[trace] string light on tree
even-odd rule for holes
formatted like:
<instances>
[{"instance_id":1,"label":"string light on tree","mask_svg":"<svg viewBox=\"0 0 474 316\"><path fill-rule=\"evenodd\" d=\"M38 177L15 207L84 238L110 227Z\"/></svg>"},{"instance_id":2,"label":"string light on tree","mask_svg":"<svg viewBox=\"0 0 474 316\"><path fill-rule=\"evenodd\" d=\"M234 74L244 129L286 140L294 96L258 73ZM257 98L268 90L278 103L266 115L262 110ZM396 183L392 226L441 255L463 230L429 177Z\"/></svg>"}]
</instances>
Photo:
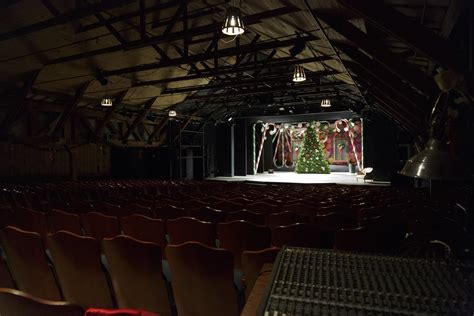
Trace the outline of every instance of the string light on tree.
<instances>
[{"instance_id":1,"label":"string light on tree","mask_svg":"<svg viewBox=\"0 0 474 316\"><path fill-rule=\"evenodd\" d=\"M319 138L318 132L316 130L316 124L309 124L306 131L304 138L303 143L301 150L299 154L298 160L295 171L298 173L309 173L330 174L330 168L325 156L324 150Z\"/></svg>"}]
</instances>

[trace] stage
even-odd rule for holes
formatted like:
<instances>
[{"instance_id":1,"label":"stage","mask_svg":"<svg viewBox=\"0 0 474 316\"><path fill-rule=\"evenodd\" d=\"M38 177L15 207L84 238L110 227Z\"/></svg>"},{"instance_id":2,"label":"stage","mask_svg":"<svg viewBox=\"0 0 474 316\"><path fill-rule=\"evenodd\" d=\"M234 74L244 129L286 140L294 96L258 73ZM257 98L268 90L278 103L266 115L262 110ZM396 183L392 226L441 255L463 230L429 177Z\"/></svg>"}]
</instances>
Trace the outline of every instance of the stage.
<instances>
[{"instance_id":1,"label":"stage","mask_svg":"<svg viewBox=\"0 0 474 316\"><path fill-rule=\"evenodd\" d=\"M336 172L329 174L298 174L294 172L286 172L280 171L272 174L266 173L254 175L227 177L220 176L212 178L208 178L209 180L230 181L241 181L263 183L290 183L313 184L321 184L328 183L346 185L357 185L380 186L389 186L390 182L366 180L366 182L362 179L356 179L356 174L345 172Z\"/></svg>"}]
</instances>

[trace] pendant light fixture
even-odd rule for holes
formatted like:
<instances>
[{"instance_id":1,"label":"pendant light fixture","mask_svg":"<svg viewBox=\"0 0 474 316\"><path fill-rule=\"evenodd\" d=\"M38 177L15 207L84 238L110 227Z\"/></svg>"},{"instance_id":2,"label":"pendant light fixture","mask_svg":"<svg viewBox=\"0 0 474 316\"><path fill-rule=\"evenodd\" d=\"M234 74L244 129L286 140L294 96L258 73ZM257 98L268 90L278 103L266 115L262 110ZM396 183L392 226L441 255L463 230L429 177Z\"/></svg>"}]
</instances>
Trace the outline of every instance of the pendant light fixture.
<instances>
[{"instance_id":1,"label":"pendant light fixture","mask_svg":"<svg viewBox=\"0 0 474 316\"><path fill-rule=\"evenodd\" d=\"M305 72L303 67L299 65L296 65L294 69L293 80L293 82L303 82L307 79L306 78Z\"/></svg>"},{"instance_id":2,"label":"pendant light fixture","mask_svg":"<svg viewBox=\"0 0 474 316\"><path fill-rule=\"evenodd\" d=\"M168 116L171 117L176 117L177 115L177 114L175 110L171 110L168 112Z\"/></svg>"},{"instance_id":3,"label":"pendant light fixture","mask_svg":"<svg viewBox=\"0 0 474 316\"><path fill-rule=\"evenodd\" d=\"M331 103L329 99L323 99L321 102L321 107L327 107L325 108L331 107Z\"/></svg>"},{"instance_id":4,"label":"pendant light fixture","mask_svg":"<svg viewBox=\"0 0 474 316\"><path fill-rule=\"evenodd\" d=\"M111 98L106 97L102 99L101 104L104 107L111 107L113 104L113 102Z\"/></svg>"},{"instance_id":5,"label":"pendant light fixture","mask_svg":"<svg viewBox=\"0 0 474 316\"><path fill-rule=\"evenodd\" d=\"M229 7L227 10L226 14L226 18L224 23L222 27L222 30L223 34L231 36L237 36L242 34L246 31L245 30L244 24L241 18L241 14L239 9L235 7Z\"/></svg>"}]
</instances>

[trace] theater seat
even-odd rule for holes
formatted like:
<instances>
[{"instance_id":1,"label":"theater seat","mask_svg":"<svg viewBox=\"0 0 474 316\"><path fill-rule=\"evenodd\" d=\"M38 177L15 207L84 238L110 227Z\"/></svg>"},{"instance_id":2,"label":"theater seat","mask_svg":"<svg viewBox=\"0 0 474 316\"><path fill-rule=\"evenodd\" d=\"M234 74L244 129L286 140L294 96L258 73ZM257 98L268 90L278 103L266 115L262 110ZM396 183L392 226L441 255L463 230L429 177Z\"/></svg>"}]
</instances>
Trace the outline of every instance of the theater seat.
<instances>
[{"instance_id":1,"label":"theater seat","mask_svg":"<svg viewBox=\"0 0 474 316\"><path fill-rule=\"evenodd\" d=\"M111 279L116 297L118 308L142 309L153 312L157 312L162 316L171 315L170 303L168 297L167 287L162 272L162 257L159 245L152 243L142 242L126 236L121 235L113 238L107 238L102 240L102 248L107 259Z\"/></svg>"},{"instance_id":2,"label":"theater seat","mask_svg":"<svg viewBox=\"0 0 474 316\"><path fill-rule=\"evenodd\" d=\"M335 249L340 250L352 251L361 252L376 252L378 251L376 243L377 235L370 230L366 227L356 227L358 228L345 229L341 229L336 232L335 237Z\"/></svg>"},{"instance_id":3,"label":"theater seat","mask_svg":"<svg viewBox=\"0 0 474 316\"><path fill-rule=\"evenodd\" d=\"M11 316L31 316L35 315L42 316L84 316L84 311L80 306L70 303L58 301L50 301L34 297L31 295L17 290L11 289L0 288L0 315Z\"/></svg>"},{"instance_id":4,"label":"theater seat","mask_svg":"<svg viewBox=\"0 0 474 316\"><path fill-rule=\"evenodd\" d=\"M61 231L48 236L48 245L58 277L59 281L65 300L73 302L85 308L93 307L106 308L113 308L112 297L104 271L101 265L101 255L99 243L96 239L89 237L83 237L67 232Z\"/></svg>"},{"instance_id":5,"label":"theater seat","mask_svg":"<svg viewBox=\"0 0 474 316\"><path fill-rule=\"evenodd\" d=\"M85 235L92 237L100 241L103 238L108 238L116 236L120 234L120 229L119 222L117 217L104 215L100 213L94 212L90 212L85 214L81 214L81 220Z\"/></svg>"},{"instance_id":6,"label":"theater seat","mask_svg":"<svg viewBox=\"0 0 474 316\"><path fill-rule=\"evenodd\" d=\"M178 313L179 316L235 316L239 315L239 308L237 298L237 293L233 283L233 256L231 252L223 249L212 248L200 243L194 242L187 242L179 245L168 245L166 249L167 256L170 266L173 282L173 291Z\"/></svg>"},{"instance_id":7,"label":"theater seat","mask_svg":"<svg viewBox=\"0 0 474 316\"><path fill-rule=\"evenodd\" d=\"M68 231L75 234L82 235L82 230L79 216L75 214L68 213L58 210L52 210L47 213L48 230L51 234L61 230Z\"/></svg>"},{"instance_id":8,"label":"theater seat","mask_svg":"<svg viewBox=\"0 0 474 316\"><path fill-rule=\"evenodd\" d=\"M219 223L217 226L217 231L220 247L231 251L234 255L234 265L238 270L241 266L241 255L243 251L250 250L261 250L270 247L271 241L271 232L268 227L257 225L241 220L224 223Z\"/></svg>"},{"instance_id":9,"label":"theater seat","mask_svg":"<svg viewBox=\"0 0 474 316\"><path fill-rule=\"evenodd\" d=\"M139 240L147 242L152 242L158 244L163 250L166 245L165 230L165 224L163 220L151 218L140 214L132 214L134 215L127 216L120 219L121 226L124 234Z\"/></svg>"},{"instance_id":10,"label":"theater seat","mask_svg":"<svg viewBox=\"0 0 474 316\"><path fill-rule=\"evenodd\" d=\"M214 209L207 207L201 207L203 208L190 209L188 210L189 216L193 217L202 221L210 222L215 224L221 222L225 221L226 213L222 211Z\"/></svg>"},{"instance_id":11,"label":"theater seat","mask_svg":"<svg viewBox=\"0 0 474 316\"><path fill-rule=\"evenodd\" d=\"M265 223L265 216L262 214L249 211L245 210L241 210L239 211L231 212L227 214L226 220L228 221L239 220L244 220L253 223L257 225L264 225Z\"/></svg>"},{"instance_id":12,"label":"theater seat","mask_svg":"<svg viewBox=\"0 0 474 316\"><path fill-rule=\"evenodd\" d=\"M272 231L272 244L277 247L288 246L318 248L322 248L321 235L320 228L314 224L304 223L296 223L286 226L281 226L275 227Z\"/></svg>"},{"instance_id":13,"label":"theater seat","mask_svg":"<svg viewBox=\"0 0 474 316\"><path fill-rule=\"evenodd\" d=\"M243 276L243 283L245 283L245 297L248 298L262 267L266 263L273 263L280 250L281 249L275 247L257 251L244 251L241 256Z\"/></svg>"},{"instance_id":14,"label":"theater seat","mask_svg":"<svg viewBox=\"0 0 474 316\"><path fill-rule=\"evenodd\" d=\"M180 217L180 218L168 220L166 225L168 234L170 240L170 244L180 244L189 241L194 241L199 242L211 247L215 247L216 239L216 228L214 224L209 222L205 222L191 217Z\"/></svg>"},{"instance_id":15,"label":"theater seat","mask_svg":"<svg viewBox=\"0 0 474 316\"><path fill-rule=\"evenodd\" d=\"M61 296L55 280L53 272L48 262L41 236L37 233L24 231L14 227L5 227L1 233L1 242L6 255L7 262L18 289L40 298L52 300L61 300Z\"/></svg>"}]
</instances>

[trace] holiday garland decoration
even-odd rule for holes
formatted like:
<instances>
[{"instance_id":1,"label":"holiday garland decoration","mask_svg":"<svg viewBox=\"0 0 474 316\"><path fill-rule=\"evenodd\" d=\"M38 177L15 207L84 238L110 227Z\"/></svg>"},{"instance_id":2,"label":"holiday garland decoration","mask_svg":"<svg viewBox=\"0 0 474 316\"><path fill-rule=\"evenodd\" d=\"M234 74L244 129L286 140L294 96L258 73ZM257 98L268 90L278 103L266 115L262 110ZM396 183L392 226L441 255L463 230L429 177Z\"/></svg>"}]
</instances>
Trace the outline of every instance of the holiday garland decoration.
<instances>
[{"instance_id":1,"label":"holiday garland decoration","mask_svg":"<svg viewBox=\"0 0 474 316\"><path fill-rule=\"evenodd\" d=\"M319 138L319 133L315 128L314 124L310 124L307 128L305 134L301 151L299 154L298 161L295 169L296 173L309 173L330 174L330 168L325 156L324 150ZM319 125L318 128L319 131Z\"/></svg>"}]
</instances>

